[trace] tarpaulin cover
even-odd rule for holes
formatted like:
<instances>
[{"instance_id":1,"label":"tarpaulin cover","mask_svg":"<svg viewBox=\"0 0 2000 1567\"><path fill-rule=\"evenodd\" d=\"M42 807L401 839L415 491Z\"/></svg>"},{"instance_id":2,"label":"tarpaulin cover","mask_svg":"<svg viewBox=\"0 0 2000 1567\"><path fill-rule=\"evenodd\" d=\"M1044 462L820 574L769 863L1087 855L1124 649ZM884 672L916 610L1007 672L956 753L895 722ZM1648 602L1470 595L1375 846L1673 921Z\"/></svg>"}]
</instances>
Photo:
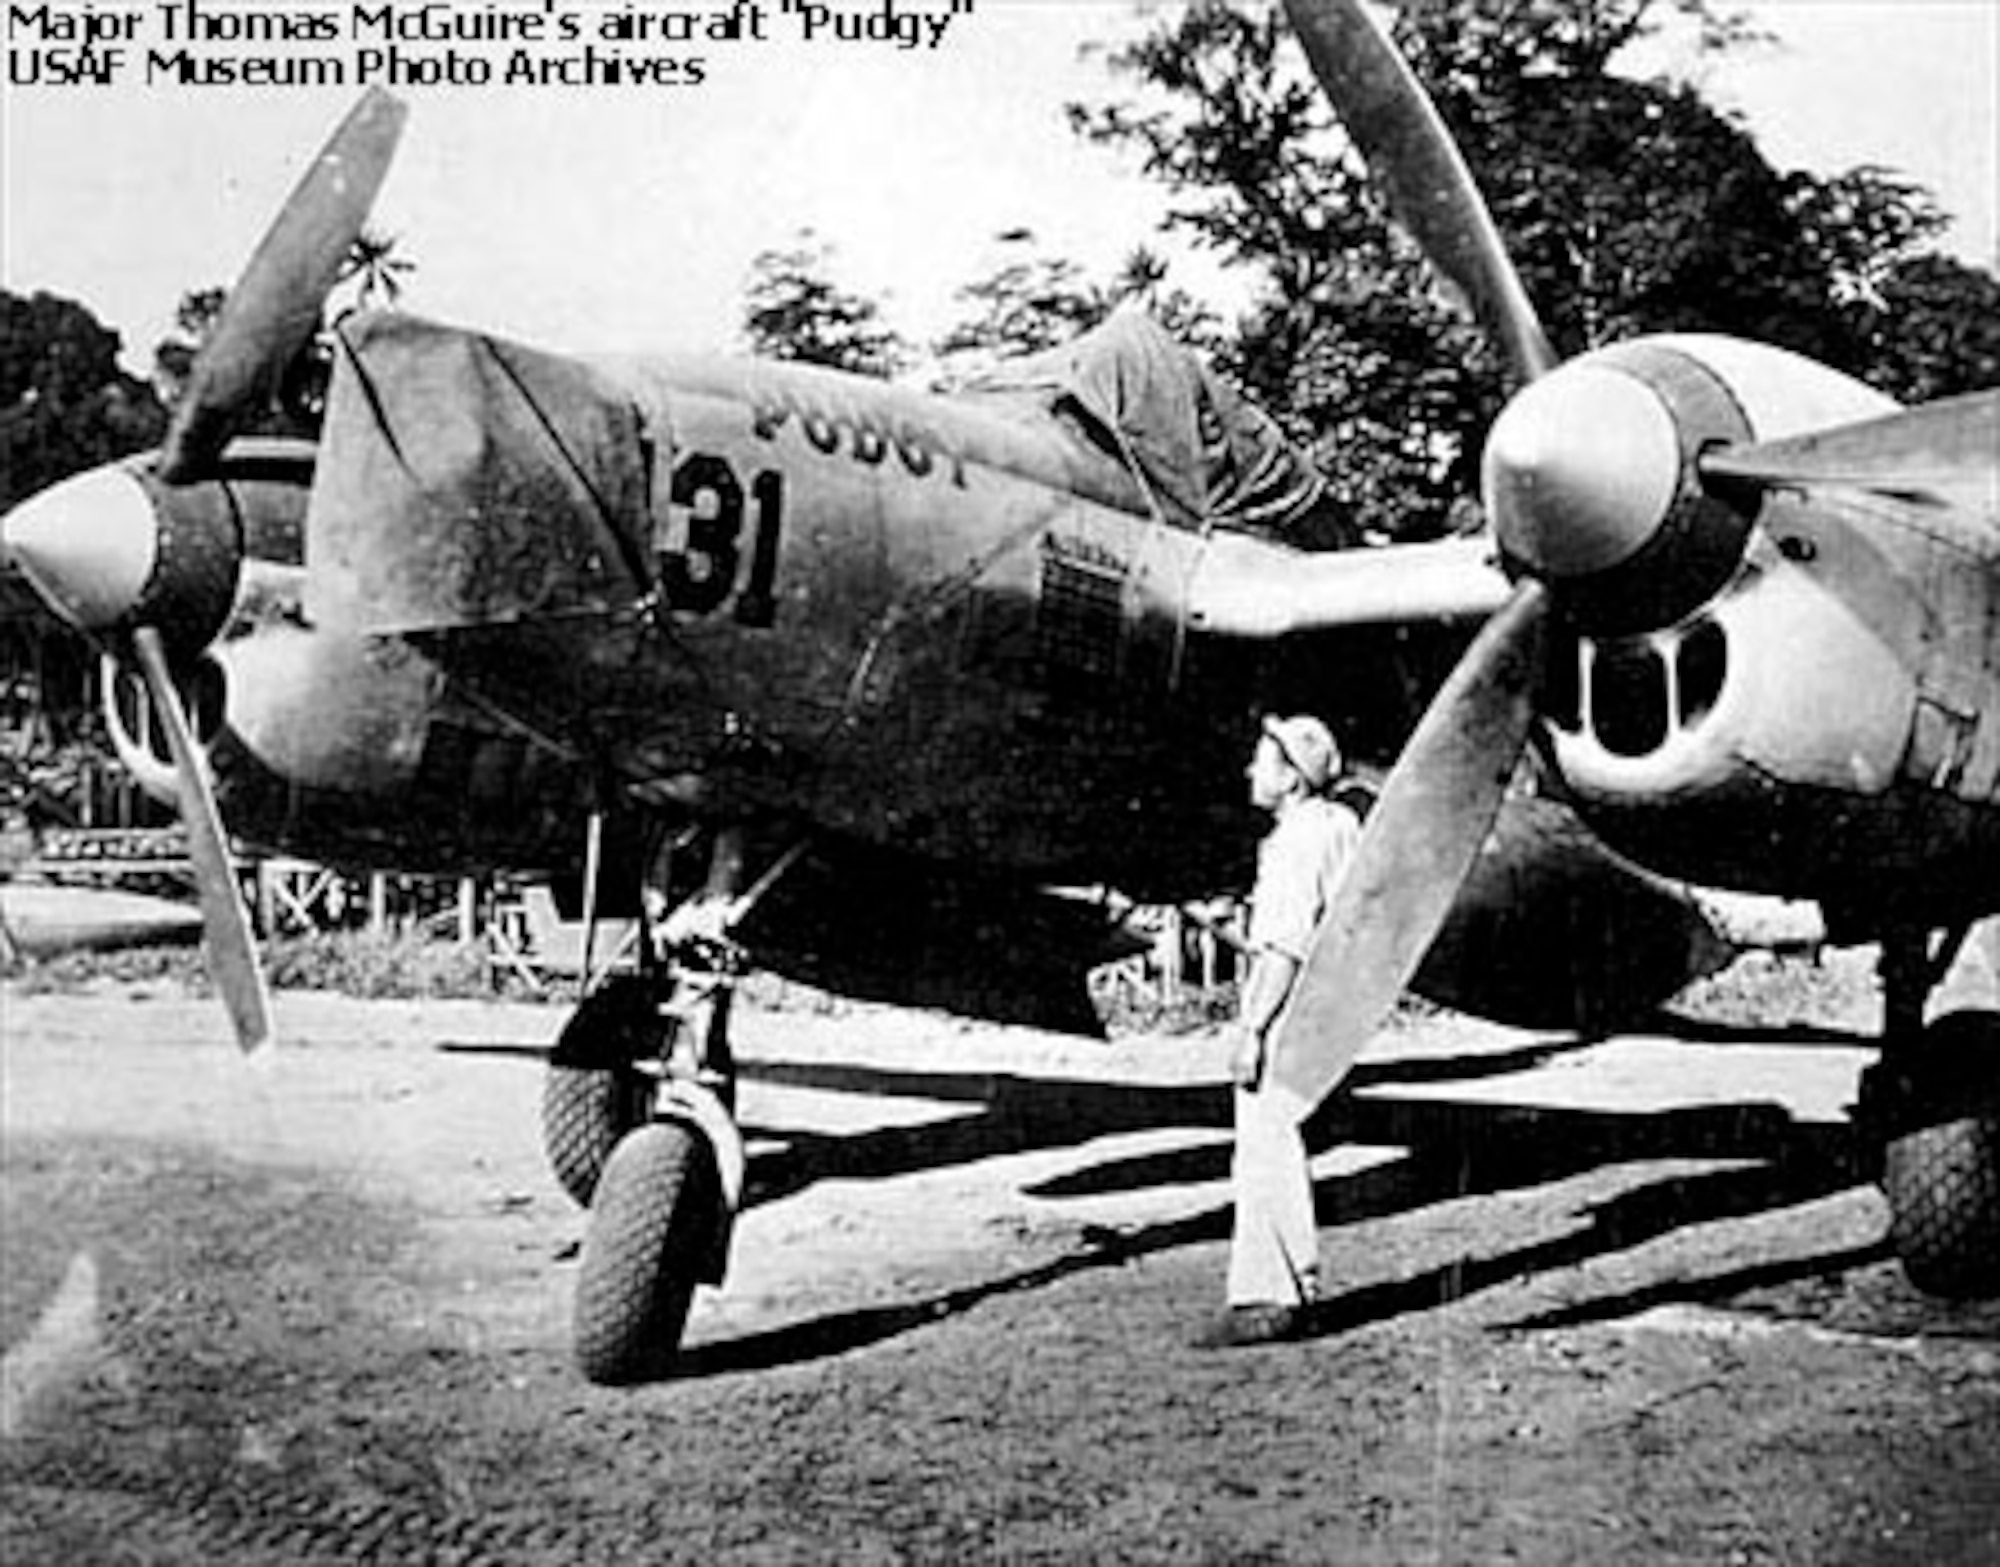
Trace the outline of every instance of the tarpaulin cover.
<instances>
[{"instance_id":1,"label":"tarpaulin cover","mask_svg":"<svg viewBox=\"0 0 2000 1567\"><path fill-rule=\"evenodd\" d=\"M1031 393L1057 408L1066 400L1089 417L1113 451L1133 466L1168 520L1180 526L1232 528L1283 534L1301 521L1323 498L1326 483L1304 454L1289 442L1271 417L1243 397L1143 311L1125 310L1063 346L1001 364L966 389L975 394Z\"/></svg>"},{"instance_id":2,"label":"tarpaulin cover","mask_svg":"<svg viewBox=\"0 0 2000 1567\"><path fill-rule=\"evenodd\" d=\"M340 328L307 527L308 613L319 623L375 632L488 625L541 616L597 612L629 602L644 589L634 536L647 515L648 457L638 412L602 375L577 362L469 332L392 314L354 317Z\"/></svg>"}]
</instances>

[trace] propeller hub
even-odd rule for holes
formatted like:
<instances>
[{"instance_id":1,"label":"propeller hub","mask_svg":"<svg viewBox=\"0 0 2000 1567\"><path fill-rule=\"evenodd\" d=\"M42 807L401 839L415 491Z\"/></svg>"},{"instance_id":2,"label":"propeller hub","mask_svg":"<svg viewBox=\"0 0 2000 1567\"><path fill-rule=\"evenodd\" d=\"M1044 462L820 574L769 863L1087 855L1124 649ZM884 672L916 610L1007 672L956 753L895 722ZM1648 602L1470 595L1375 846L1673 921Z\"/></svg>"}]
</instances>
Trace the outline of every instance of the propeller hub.
<instances>
[{"instance_id":1,"label":"propeller hub","mask_svg":"<svg viewBox=\"0 0 2000 1567\"><path fill-rule=\"evenodd\" d=\"M1627 561L1652 538L1676 501L1681 479L1681 442L1672 413L1650 385L1610 366L1580 362L1563 367L1529 386L1511 401L1493 427L1485 450L1483 478L1488 508L1504 551L1534 575L1558 580L1588 577Z\"/></svg>"},{"instance_id":2,"label":"propeller hub","mask_svg":"<svg viewBox=\"0 0 2000 1567\"><path fill-rule=\"evenodd\" d=\"M142 623L157 627L178 659L205 648L223 629L235 599L245 548L245 519L239 489L262 511L270 511L273 492L288 506L299 486L281 473L274 483L248 482L229 472L188 485L167 485L141 463L120 463L86 472L36 494L9 513L2 524L5 547L54 610L84 633L100 639L121 637Z\"/></svg>"},{"instance_id":3,"label":"propeller hub","mask_svg":"<svg viewBox=\"0 0 2000 1567\"><path fill-rule=\"evenodd\" d=\"M1484 457L1485 498L1502 551L1514 566L1557 591L1568 621L1589 633L1622 634L1674 625L1720 591L1738 568L1758 503L1754 497L1705 488L1697 464L1702 452L1743 441L1750 431L1744 410L1713 369L1669 340L1651 339L1620 345L1566 364L1520 392L1495 422Z\"/></svg>"},{"instance_id":4,"label":"propeller hub","mask_svg":"<svg viewBox=\"0 0 2000 1567\"><path fill-rule=\"evenodd\" d=\"M114 466L95 469L60 482L30 497L8 514L0 528L6 551L57 612L85 633L103 632L125 624L142 604L159 562L160 538L154 503L144 483L128 468Z\"/></svg>"}]
</instances>

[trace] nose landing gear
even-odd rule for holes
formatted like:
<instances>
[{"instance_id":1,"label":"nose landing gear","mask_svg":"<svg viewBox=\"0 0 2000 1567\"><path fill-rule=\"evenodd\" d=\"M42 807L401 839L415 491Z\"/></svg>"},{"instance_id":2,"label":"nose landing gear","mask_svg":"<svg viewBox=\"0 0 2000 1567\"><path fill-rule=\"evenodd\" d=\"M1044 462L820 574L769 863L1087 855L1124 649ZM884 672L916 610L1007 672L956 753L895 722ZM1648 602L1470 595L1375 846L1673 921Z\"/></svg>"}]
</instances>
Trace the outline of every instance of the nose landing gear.
<instances>
[{"instance_id":1,"label":"nose landing gear","mask_svg":"<svg viewBox=\"0 0 2000 1567\"><path fill-rule=\"evenodd\" d=\"M575 1302L574 1349L580 1369L590 1381L616 1386L659 1377L672 1368L697 1285L721 1283L744 1181L745 1147L734 1117L735 1069L727 1024L745 959L727 932L796 856L787 856L745 896L735 892L744 857L737 832L717 833L706 887L647 932L641 971L609 982L581 1003L551 1057L542 1116L546 1149L558 1180L575 1200L590 1208Z\"/></svg>"},{"instance_id":2,"label":"nose landing gear","mask_svg":"<svg viewBox=\"0 0 2000 1567\"><path fill-rule=\"evenodd\" d=\"M719 1284L724 1277L733 1218L741 1197L745 1159L742 1139L733 1118L734 1074L724 1028L736 966L693 970L685 953L671 961L667 996L656 1005L658 1051L650 1060L590 1074L597 1079L597 1108L576 1118L576 1134L565 1145L578 1189L588 1184L589 1215L575 1300L574 1347L579 1367L590 1381L616 1386L664 1375L678 1349L697 1283ZM552 1163L560 1146L551 1140Z\"/></svg>"}]
</instances>

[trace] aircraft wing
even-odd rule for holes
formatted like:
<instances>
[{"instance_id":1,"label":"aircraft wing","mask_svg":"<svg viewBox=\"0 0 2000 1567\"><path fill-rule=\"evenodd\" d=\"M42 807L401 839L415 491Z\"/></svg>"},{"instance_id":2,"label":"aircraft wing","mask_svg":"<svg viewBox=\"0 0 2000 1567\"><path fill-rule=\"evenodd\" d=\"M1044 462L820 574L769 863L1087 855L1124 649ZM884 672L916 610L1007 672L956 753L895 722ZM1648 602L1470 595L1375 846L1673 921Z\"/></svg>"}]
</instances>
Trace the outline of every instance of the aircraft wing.
<instances>
[{"instance_id":1,"label":"aircraft wing","mask_svg":"<svg viewBox=\"0 0 2000 1567\"><path fill-rule=\"evenodd\" d=\"M1188 591L1189 625L1217 635L1262 639L1297 633L1410 622L1480 621L1506 601L1511 584L1498 566L1493 541L1486 535L1459 536L1429 543L1384 545L1318 553L1295 553L1249 535L1212 534Z\"/></svg>"},{"instance_id":2,"label":"aircraft wing","mask_svg":"<svg viewBox=\"0 0 2000 1567\"><path fill-rule=\"evenodd\" d=\"M2000 470L1994 458L2000 451L2000 389L1989 389L1906 409L1859 422L1703 456L1702 469L1708 476L1776 487L1857 489L1917 504L1959 508L1989 530L2000 529Z\"/></svg>"}]
</instances>

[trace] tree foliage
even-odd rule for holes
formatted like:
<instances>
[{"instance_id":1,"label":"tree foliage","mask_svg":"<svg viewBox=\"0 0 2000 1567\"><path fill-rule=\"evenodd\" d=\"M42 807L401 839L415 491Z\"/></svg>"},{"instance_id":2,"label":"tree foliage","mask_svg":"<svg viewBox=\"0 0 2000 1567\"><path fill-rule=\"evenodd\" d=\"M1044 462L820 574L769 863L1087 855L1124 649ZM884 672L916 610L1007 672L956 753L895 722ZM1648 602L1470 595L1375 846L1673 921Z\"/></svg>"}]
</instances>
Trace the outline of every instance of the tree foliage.
<instances>
[{"instance_id":1,"label":"tree foliage","mask_svg":"<svg viewBox=\"0 0 2000 1567\"><path fill-rule=\"evenodd\" d=\"M119 337L76 301L43 292L24 297L0 289L0 512L59 480L146 448L158 440L166 424L165 411L148 383L119 369ZM57 626L29 589L0 564L0 820L71 820L86 781L104 753L100 721L85 700L94 655L82 639Z\"/></svg>"},{"instance_id":2,"label":"tree foliage","mask_svg":"<svg viewBox=\"0 0 2000 1567\"><path fill-rule=\"evenodd\" d=\"M747 289L743 331L750 349L757 354L881 377L895 374L909 358L903 339L885 322L877 302L843 288L831 279L833 248L809 229L799 231L791 244L759 253L753 261Z\"/></svg>"},{"instance_id":3,"label":"tree foliage","mask_svg":"<svg viewBox=\"0 0 2000 1567\"><path fill-rule=\"evenodd\" d=\"M1004 256L989 272L958 289L955 299L970 313L941 337L935 347L942 357L977 355L1004 357L1047 349L1100 322L1114 306L1108 288L1090 283L1079 263L1038 251L1031 230L1014 229L997 236Z\"/></svg>"},{"instance_id":4,"label":"tree foliage","mask_svg":"<svg viewBox=\"0 0 2000 1567\"><path fill-rule=\"evenodd\" d=\"M1364 526L1395 533L1415 503L1441 515L1456 454L1440 433L1458 409L1491 403L1492 368L1474 334L1432 294L1417 254L1391 230L1365 172L1340 154L1322 95L1290 43L1289 28L1277 8L1206 2L1190 6L1108 58L1111 71L1146 93L1146 102L1071 107L1071 123L1084 137L1138 153L1141 169L1176 197L1167 222L1253 279L1250 306L1219 360L1317 456Z\"/></svg>"},{"instance_id":5,"label":"tree foliage","mask_svg":"<svg viewBox=\"0 0 2000 1567\"><path fill-rule=\"evenodd\" d=\"M318 325L304 344L272 380L264 405L246 414L239 433L312 437L319 432L333 365L333 348L328 326L359 310L396 308L418 264L398 251L397 237L366 228L355 239L338 270L333 293L322 304ZM230 292L225 286L215 285L185 291L177 302L171 333L154 344L153 387L168 410L182 397L199 352L219 323Z\"/></svg>"},{"instance_id":6,"label":"tree foliage","mask_svg":"<svg viewBox=\"0 0 2000 1567\"><path fill-rule=\"evenodd\" d=\"M261 405L240 412L235 425L236 434L314 438L320 430L334 357L322 314L321 323L265 387ZM173 331L154 345L153 386L170 412L186 391L199 351L221 321L229 290L219 285L188 290L177 303Z\"/></svg>"},{"instance_id":7,"label":"tree foliage","mask_svg":"<svg viewBox=\"0 0 2000 1567\"><path fill-rule=\"evenodd\" d=\"M1566 354L1637 333L1701 328L1782 344L1910 396L1992 383L1992 280L1927 251L1942 222L1922 191L1868 168L1825 179L1772 169L1741 125L1714 111L1688 83L1619 75L1620 56L1671 20L1692 26L1704 50L1735 49L1756 36L1741 15L1704 0L1402 0L1394 35L1459 144L1556 347ZM1140 97L1069 110L1081 135L1129 151L1177 197L1171 223L1254 278L1253 302L1224 363L1315 452L1366 528L1393 537L1432 533L1476 484L1476 452L1508 389L1494 352L1440 296L1431 273L1386 215L1312 80L1278 7L1239 0L1197 0L1108 57L1112 73Z\"/></svg>"},{"instance_id":8,"label":"tree foliage","mask_svg":"<svg viewBox=\"0 0 2000 1567\"><path fill-rule=\"evenodd\" d=\"M1897 261L1852 309L1866 362L1866 376L1875 384L1905 402L1917 402L2000 385L2000 278L1940 254L1919 254Z\"/></svg>"},{"instance_id":9,"label":"tree foliage","mask_svg":"<svg viewBox=\"0 0 2000 1567\"><path fill-rule=\"evenodd\" d=\"M147 383L118 368L119 337L80 303L41 291L26 297L0 290L0 510L62 478L144 448L156 441L165 427L165 411Z\"/></svg>"},{"instance_id":10,"label":"tree foliage","mask_svg":"<svg viewBox=\"0 0 2000 1567\"><path fill-rule=\"evenodd\" d=\"M197 353L219 318L228 292L221 285L188 290L177 301L171 333L154 344L153 384L163 403L169 408L177 404L185 390Z\"/></svg>"},{"instance_id":11,"label":"tree foliage","mask_svg":"<svg viewBox=\"0 0 2000 1567\"><path fill-rule=\"evenodd\" d=\"M1190 346L1216 348L1222 341L1215 313L1183 289L1169 286L1167 262L1144 246L1133 249L1108 279L1094 280L1078 262L1044 253L1030 229L1011 229L996 236L1000 257L988 272L957 290L956 299L967 314L934 342L933 350L948 379L976 373L987 364L1056 346L1097 325L1120 307L1144 309Z\"/></svg>"},{"instance_id":12,"label":"tree foliage","mask_svg":"<svg viewBox=\"0 0 2000 1567\"><path fill-rule=\"evenodd\" d=\"M337 316L351 311L393 308L399 303L408 279L417 269L417 263L398 251L399 237L365 227L354 241L338 272L337 285L350 285L353 290L353 298L338 310Z\"/></svg>"}]
</instances>

